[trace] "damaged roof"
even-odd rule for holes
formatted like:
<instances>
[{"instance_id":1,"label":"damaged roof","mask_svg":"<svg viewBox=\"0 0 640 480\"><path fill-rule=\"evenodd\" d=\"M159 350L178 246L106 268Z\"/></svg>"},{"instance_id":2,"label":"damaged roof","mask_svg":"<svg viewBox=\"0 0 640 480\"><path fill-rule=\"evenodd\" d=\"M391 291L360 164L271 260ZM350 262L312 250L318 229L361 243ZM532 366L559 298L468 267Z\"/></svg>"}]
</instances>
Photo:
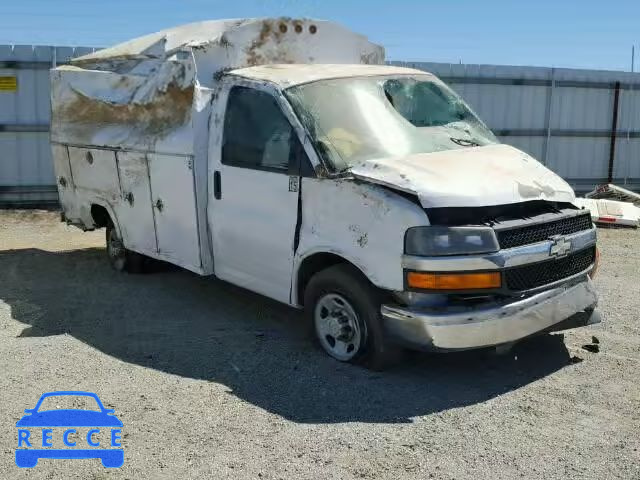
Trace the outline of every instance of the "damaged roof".
<instances>
[{"instance_id":1,"label":"damaged roof","mask_svg":"<svg viewBox=\"0 0 640 480\"><path fill-rule=\"evenodd\" d=\"M214 41L226 32L242 25L257 20L255 19L232 19L228 20L213 20L193 23L175 27L140 37L131 40L90 54L73 59L72 63L80 64L90 62L121 58L162 58L176 51L186 47Z\"/></svg>"},{"instance_id":2,"label":"damaged roof","mask_svg":"<svg viewBox=\"0 0 640 480\"><path fill-rule=\"evenodd\" d=\"M394 75L432 75L424 71L408 68L384 65L336 64L273 64L248 67L233 70L228 73L246 78L272 82L284 88L320 80L351 77Z\"/></svg>"},{"instance_id":3,"label":"damaged roof","mask_svg":"<svg viewBox=\"0 0 640 480\"><path fill-rule=\"evenodd\" d=\"M166 69L175 69L169 64L183 64L186 76L202 86L212 87L220 72L258 65L275 64L384 64L384 48L369 41L366 37L329 21L280 17L272 18L217 20L189 24L165 30L135 39L73 60L72 65L85 70L106 72L143 77L165 76Z\"/></svg>"},{"instance_id":4,"label":"damaged roof","mask_svg":"<svg viewBox=\"0 0 640 480\"><path fill-rule=\"evenodd\" d=\"M73 59L72 63L77 65L97 63L111 60L134 59L164 59L179 51L216 44L229 48L239 47L246 49L259 47L272 36L279 42L289 43L293 41L313 42L318 36L325 37L323 41L327 41L327 36L334 41L341 42L347 50L348 44L354 42L372 47L374 55L368 63L381 63L384 58L384 49L369 42L365 36L350 31L333 22L310 19L295 19L287 17L277 18L256 18L211 20L182 25L147 35L83 56ZM256 32L258 36L251 36L250 32ZM250 34L245 38L242 32L246 32ZM334 50L334 55L341 55L338 51Z\"/></svg>"}]
</instances>

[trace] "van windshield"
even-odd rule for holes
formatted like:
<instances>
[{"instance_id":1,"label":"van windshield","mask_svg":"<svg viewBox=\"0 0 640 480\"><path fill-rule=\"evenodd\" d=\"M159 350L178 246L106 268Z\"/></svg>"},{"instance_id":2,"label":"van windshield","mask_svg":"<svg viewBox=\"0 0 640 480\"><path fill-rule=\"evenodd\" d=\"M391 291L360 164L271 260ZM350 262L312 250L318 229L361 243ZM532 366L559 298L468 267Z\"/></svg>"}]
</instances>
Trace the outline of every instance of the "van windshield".
<instances>
[{"instance_id":1,"label":"van windshield","mask_svg":"<svg viewBox=\"0 0 640 480\"><path fill-rule=\"evenodd\" d=\"M318 81L289 88L284 92L299 118L310 134L318 152L332 169L339 172L364 161L376 158L399 157L417 153L426 153L499 143L496 138L460 97L443 83L429 75L392 76L354 77Z\"/></svg>"}]
</instances>

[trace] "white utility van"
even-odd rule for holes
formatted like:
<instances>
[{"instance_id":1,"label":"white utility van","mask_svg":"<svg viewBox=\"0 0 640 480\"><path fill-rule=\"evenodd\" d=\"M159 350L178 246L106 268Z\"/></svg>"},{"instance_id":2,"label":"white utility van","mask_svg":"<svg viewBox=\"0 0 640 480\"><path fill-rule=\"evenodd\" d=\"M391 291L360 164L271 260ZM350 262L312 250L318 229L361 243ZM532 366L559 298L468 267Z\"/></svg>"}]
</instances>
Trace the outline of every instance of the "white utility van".
<instances>
[{"instance_id":1,"label":"white utility van","mask_svg":"<svg viewBox=\"0 0 640 480\"><path fill-rule=\"evenodd\" d=\"M200 22L160 32L85 56L52 70L52 148L64 220L87 230L106 227L107 254L116 270L138 271L147 257L170 262L202 275L211 275L304 310L321 346L335 359L383 365L399 345L444 352L510 344L533 334L598 323L597 296L591 278L597 266L596 234L589 212L573 206L574 194L568 184L529 155L500 142L458 95L431 73L384 65L384 49L331 22L283 18Z\"/></svg>"}]
</instances>

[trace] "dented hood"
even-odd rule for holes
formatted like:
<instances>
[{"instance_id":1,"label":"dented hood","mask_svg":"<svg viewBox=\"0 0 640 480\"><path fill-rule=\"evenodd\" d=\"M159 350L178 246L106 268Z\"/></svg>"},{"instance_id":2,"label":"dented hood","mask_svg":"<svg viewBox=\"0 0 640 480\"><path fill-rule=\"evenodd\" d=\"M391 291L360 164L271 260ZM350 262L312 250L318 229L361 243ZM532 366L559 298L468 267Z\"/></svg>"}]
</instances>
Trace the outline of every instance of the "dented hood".
<instances>
[{"instance_id":1,"label":"dented hood","mask_svg":"<svg viewBox=\"0 0 640 480\"><path fill-rule=\"evenodd\" d=\"M544 200L560 202L572 202L576 196L570 186L562 179L526 153L507 145L489 145L430 153L410 155L406 157L369 160L351 168L351 172L355 178L387 186L417 195L424 208L502 205L534 200Z\"/></svg>"}]
</instances>

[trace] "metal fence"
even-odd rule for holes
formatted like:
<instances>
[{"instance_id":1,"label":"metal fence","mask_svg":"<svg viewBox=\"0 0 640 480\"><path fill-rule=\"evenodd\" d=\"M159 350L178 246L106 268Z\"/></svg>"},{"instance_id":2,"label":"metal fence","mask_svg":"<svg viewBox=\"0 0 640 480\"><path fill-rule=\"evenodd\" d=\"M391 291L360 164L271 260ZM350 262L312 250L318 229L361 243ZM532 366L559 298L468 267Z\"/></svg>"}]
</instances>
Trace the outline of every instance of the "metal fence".
<instances>
[{"instance_id":1,"label":"metal fence","mask_svg":"<svg viewBox=\"0 0 640 480\"><path fill-rule=\"evenodd\" d=\"M528 67L426 63L389 62L432 72L447 82L464 97L502 141L520 148L541 161L563 177L579 192L591 190L596 184L612 182L640 192L640 74L621 72ZM53 66L68 62L71 58L95 51L86 47L16 46L0 46L0 205L38 205L58 202L48 138L50 110L48 70Z\"/></svg>"},{"instance_id":2,"label":"metal fence","mask_svg":"<svg viewBox=\"0 0 640 480\"><path fill-rule=\"evenodd\" d=\"M0 45L0 205L10 205L23 206L49 204L56 204L58 200L55 183L49 138L50 101L49 96L49 69L54 66L68 62L71 58L93 52L93 48L83 48L19 45Z\"/></svg>"}]
</instances>

